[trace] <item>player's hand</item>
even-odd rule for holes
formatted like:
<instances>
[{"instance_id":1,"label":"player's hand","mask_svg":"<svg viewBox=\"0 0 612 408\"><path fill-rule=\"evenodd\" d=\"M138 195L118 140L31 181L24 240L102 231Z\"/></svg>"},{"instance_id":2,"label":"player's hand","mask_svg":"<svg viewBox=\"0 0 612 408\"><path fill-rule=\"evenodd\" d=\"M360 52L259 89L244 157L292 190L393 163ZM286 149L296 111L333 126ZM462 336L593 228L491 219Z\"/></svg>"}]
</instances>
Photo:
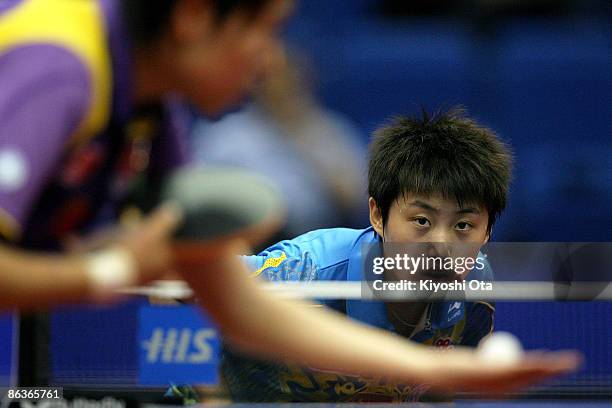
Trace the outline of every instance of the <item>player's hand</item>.
<instances>
[{"instance_id":1,"label":"player's hand","mask_svg":"<svg viewBox=\"0 0 612 408\"><path fill-rule=\"evenodd\" d=\"M201 244L196 241L190 242L175 241L172 246L174 263L177 272L184 277L199 278L205 279L203 272L207 270L215 270L220 268L230 259L240 255L248 255L253 253L252 249L246 240L238 238L225 238L212 243L205 243Z\"/></svg>"},{"instance_id":2,"label":"player's hand","mask_svg":"<svg viewBox=\"0 0 612 408\"><path fill-rule=\"evenodd\" d=\"M578 352L571 351L553 352L527 352L522 359L510 365L484 361L473 351L458 350L441 353L438 360L431 367L426 380L434 389L451 392L458 391L470 391L486 396L496 396L520 390L528 386L542 382L550 378L575 371L580 366L582 359Z\"/></svg>"},{"instance_id":3,"label":"player's hand","mask_svg":"<svg viewBox=\"0 0 612 408\"><path fill-rule=\"evenodd\" d=\"M70 255L83 255L93 251L101 250L114 243L129 232L129 229L121 225L113 225L103 227L84 237L72 234L68 235L63 241L63 247Z\"/></svg>"},{"instance_id":4,"label":"player's hand","mask_svg":"<svg viewBox=\"0 0 612 408\"><path fill-rule=\"evenodd\" d=\"M181 211L174 206L165 204L159 207L141 221L122 230L114 242L110 246L116 245L128 250L135 259L139 274L139 283L144 283L158 278L169 271L173 265L173 258L171 248L172 234L181 221Z\"/></svg>"}]
</instances>

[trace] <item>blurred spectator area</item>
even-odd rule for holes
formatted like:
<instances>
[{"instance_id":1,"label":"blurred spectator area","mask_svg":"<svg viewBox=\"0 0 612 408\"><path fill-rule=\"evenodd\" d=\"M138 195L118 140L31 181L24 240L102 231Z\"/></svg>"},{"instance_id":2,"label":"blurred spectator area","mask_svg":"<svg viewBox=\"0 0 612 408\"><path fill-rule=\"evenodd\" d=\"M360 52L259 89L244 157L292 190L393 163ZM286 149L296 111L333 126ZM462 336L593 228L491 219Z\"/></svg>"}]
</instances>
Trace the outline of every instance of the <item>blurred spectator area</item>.
<instances>
[{"instance_id":1,"label":"blurred spectator area","mask_svg":"<svg viewBox=\"0 0 612 408\"><path fill-rule=\"evenodd\" d=\"M296 16L287 31L288 42L312 55L318 74L318 92L326 106L345 115L359 125L366 135L393 114L418 112L422 106L430 110L461 104L477 119L495 130L512 145L516 156L516 168L509 208L494 230L494 240L555 241L612 241L612 22L610 1L512 1L508 0L430 1L305 0L298 4Z\"/></svg>"},{"instance_id":2,"label":"blurred spectator area","mask_svg":"<svg viewBox=\"0 0 612 408\"><path fill-rule=\"evenodd\" d=\"M287 219L284 227L273 241L297 236L314 229L342 226L349 227L362 227L367 220L366 169L366 137L351 120L322 105L313 90L312 70L308 58L287 52L287 57L278 58L270 63L270 74L260 82L251 99L240 111L229 113L219 120L199 119L193 129L192 151L196 160L205 165L226 165L243 167L260 174L274 181L286 201Z\"/></svg>"}]
</instances>

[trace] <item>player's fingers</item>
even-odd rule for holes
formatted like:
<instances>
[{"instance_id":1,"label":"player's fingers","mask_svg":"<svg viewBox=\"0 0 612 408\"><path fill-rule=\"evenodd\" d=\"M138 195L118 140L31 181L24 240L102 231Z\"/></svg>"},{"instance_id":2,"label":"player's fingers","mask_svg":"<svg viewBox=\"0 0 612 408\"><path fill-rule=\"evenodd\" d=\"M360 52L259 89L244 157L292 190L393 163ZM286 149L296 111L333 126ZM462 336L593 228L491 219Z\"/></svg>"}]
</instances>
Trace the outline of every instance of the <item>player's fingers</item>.
<instances>
[{"instance_id":1,"label":"player's fingers","mask_svg":"<svg viewBox=\"0 0 612 408\"><path fill-rule=\"evenodd\" d=\"M529 352L519 361L510 365L483 361L478 357L461 350L457 350L454 355L454 359L448 361L456 361L457 363L451 373L447 376L437 377L441 380L440 388L444 388L447 379L450 386L445 388L454 390L471 391L491 397L507 392L517 391L527 386L534 385L556 376L574 371L580 366L582 359L580 354L572 351L556 352Z\"/></svg>"},{"instance_id":2,"label":"player's fingers","mask_svg":"<svg viewBox=\"0 0 612 408\"><path fill-rule=\"evenodd\" d=\"M562 352L529 353L519 362L513 367L506 368L502 367L491 367L486 375L489 383L486 388L484 383L478 385L476 380L473 385L481 388L485 388L485 393L491 395L495 395L500 392L515 391L530 385L540 383L554 377L574 371L579 367L582 361L582 357L579 353L571 351L566 351Z\"/></svg>"},{"instance_id":3,"label":"player's fingers","mask_svg":"<svg viewBox=\"0 0 612 408\"><path fill-rule=\"evenodd\" d=\"M157 208L147 217L142 226L142 233L148 237L155 238L163 237L171 235L173 231L177 228L182 221L183 217L183 213L179 205L173 202L166 202Z\"/></svg>"},{"instance_id":4,"label":"player's fingers","mask_svg":"<svg viewBox=\"0 0 612 408\"><path fill-rule=\"evenodd\" d=\"M583 358L581 353L577 351L558 351L554 352L530 352L525 355L522 363L523 367L529 367L535 369L541 369L552 374L561 374L574 371L579 368L583 361Z\"/></svg>"},{"instance_id":5,"label":"player's fingers","mask_svg":"<svg viewBox=\"0 0 612 408\"><path fill-rule=\"evenodd\" d=\"M122 236L126 234L126 229L121 226L114 225L116 226L105 227L100 229L85 237L80 237L76 235L71 235L65 240L66 250L73 253L82 253L94 251L102 249L116 241Z\"/></svg>"}]
</instances>

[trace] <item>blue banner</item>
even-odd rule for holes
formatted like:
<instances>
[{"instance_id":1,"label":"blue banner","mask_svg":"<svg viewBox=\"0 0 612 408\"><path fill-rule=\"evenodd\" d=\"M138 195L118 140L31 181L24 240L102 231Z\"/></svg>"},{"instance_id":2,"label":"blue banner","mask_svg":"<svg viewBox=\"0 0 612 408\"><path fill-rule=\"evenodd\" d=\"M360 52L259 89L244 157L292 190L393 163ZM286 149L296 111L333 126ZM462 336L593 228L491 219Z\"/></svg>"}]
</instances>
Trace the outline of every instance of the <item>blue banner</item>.
<instances>
[{"instance_id":1,"label":"blue banner","mask_svg":"<svg viewBox=\"0 0 612 408\"><path fill-rule=\"evenodd\" d=\"M218 368L220 341L218 332L209 319L197 308L188 306L166 307L145 306L139 310L139 332L138 336L139 352L139 385L149 385L166 386L171 383L178 384L182 383L212 385L219 383Z\"/></svg>"}]
</instances>

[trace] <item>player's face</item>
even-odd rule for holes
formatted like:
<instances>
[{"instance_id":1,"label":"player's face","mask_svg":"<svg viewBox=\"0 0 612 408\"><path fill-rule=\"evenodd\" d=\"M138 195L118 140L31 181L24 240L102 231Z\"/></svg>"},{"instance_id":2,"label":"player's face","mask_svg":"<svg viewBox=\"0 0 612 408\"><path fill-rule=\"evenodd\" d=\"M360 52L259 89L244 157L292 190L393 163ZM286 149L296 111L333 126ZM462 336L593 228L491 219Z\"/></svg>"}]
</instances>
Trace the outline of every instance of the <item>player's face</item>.
<instances>
[{"instance_id":1,"label":"player's face","mask_svg":"<svg viewBox=\"0 0 612 408\"><path fill-rule=\"evenodd\" d=\"M453 243L477 243L484 244L488 239L487 228L489 219L488 212L482 206L467 204L461 207L454 199L444 198L438 195L428 196L406 194L396 199L390 209L387 223L383 226L382 218L374 200L370 198L370 218L372 225L378 234L384 238L385 242L406 243L424 243L428 242Z\"/></svg>"},{"instance_id":2,"label":"player's face","mask_svg":"<svg viewBox=\"0 0 612 408\"><path fill-rule=\"evenodd\" d=\"M385 249L385 256L395 256L398 252L416 257L423 255L442 258L450 257L455 258L469 258L476 259L481 246L488 241L487 225L489 217L487 211L482 206L469 204L459 206L456 200L442 197L438 195L428 196L405 194L397 199L390 208L387 222L383 229L382 218L374 202L370 198L370 216L373 227L386 243L407 244L411 245L392 246L388 245ZM414 279L425 278L431 278L439 280L453 280L467 276L466 270L462 267L458 276L450 271L441 269L424 269L409 277ZM402 275L395 278L406 278Z\"/></svg>"},{"instance_id":3,"label":"player's face","mask_svg":"<svg viewBox=\"0 0 612 408\"><path fill-rule=\"evenodd\" d=\"M188 22L178 32L182 35L181 48L176 51L175 72L178 91L205 114L215 116L238 104L251 92L258 81L276 60L283 57L283 49L278 32L290 13L292 4L290 0L270 0L256 16L249 16L239 11L234 12L222 21L216 21L210 12L204 12L200 19L183 18Z\"/></svg>"}]
</instances>

